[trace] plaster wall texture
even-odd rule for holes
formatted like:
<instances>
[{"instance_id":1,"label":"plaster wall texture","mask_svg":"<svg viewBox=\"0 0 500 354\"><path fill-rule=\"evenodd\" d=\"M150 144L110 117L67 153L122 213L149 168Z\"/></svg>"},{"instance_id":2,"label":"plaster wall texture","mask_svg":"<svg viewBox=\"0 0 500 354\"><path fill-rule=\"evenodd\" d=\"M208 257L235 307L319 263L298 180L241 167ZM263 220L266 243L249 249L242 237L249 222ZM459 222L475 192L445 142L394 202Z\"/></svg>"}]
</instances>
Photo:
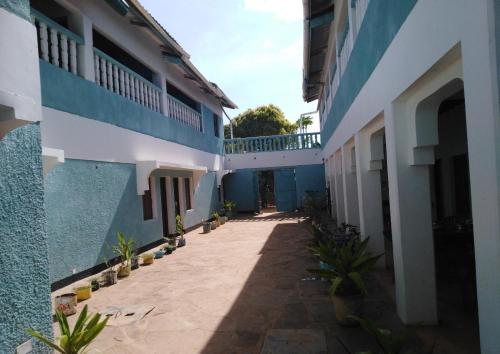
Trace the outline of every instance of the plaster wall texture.
<instances>
[{"instance_id":1,"label":"plaster wall texture","mask_svg":"<svg viewBox=\"0 0 500 354\"><path fill-rule=\"evenodd\" d=\"M225 156L225 169L229 170L233 170L249 168L273 168L303 165L311 165L322 164L322 155L320 149L307 149L303 150L296 150L284 151L238 154L230 154Z\"/></svg>"},{"instance_id":2,"label":"plaster wall texture","mask_svg":"<svg viewBox=\"0 0 500 354\"><path fill-rule=\"evenodd\" d=\"M2 283L0 290L0 353L13 353L16 347L30 338L25 332L25 328L34 328L48 336L52 335L51 305L49 279L48 241L46 232L40 136L40 128L38 124L27 124L8 133L0 142L0 276ZM40 347L34 352L44 352Z\"/></svg>"},{"instance_id":3,"label":"plaster wall texture","mask_svg":"<svg viewBox=\"0 0 500 354\"><path fill-rule=\"evenodd\" d=\"M0 0L0 8L2 8L20 17L25 20L30 20L29 0Z\"/></svg>"},{"instance_id":4,"label":"plaster wall texture","mask_svg":"<svg viewBox=\"0 0 500 354\"><path fill-rule=\"evenodd\" d=\"M63 279L76 272L80 272L102 263L106 259L114 257L111 248L116 242L116 233L121 230L128 236L133 236L136 241L136 246L140 247L161 239L163 235L159 177L166 176L191 177L192 174L177 171L159 170L152 173L154 199L154 218L150 220L143 220L142 196L137 195L135 164L66 159L65 163L54 168L46 177L45 187L51 283ZM202 222L217 206L216 172L209 172L202 176L198 188L194 191L193 208L184 217L184 226L187 228ZM169 222L170 232L173 232L174 224Z\"/></svg>"},{"instance_id":5,"label":"plaster wall texture","mask_svg":"<svg viewBox=\"0 0 500 354\"><path fill-rule=\"evenodd\" d=\"M15 12L26 14L25 1L16 2L15 1L0 1L0 21L2 30L0 32L0 46L2 53L0 60L0 138L7 132L16 127L27 122L32 122L41 120L40 104L41 100L36 30L30 22L26 20L25 15L19 16Z\"/></svg>"},{"instance_id":6,"label":"plaster wall texture","mask_svg":"<svg viewBox=\"0 0 500 354\"><path fill-rule=\"evenodd\" d=\"M223 156L207 152L173 142L168 141L108 123L86 118L50 108L44 107L43 112L44 120L41 125L42 133L42 143L46 147L64 150L65 156L71 159L92 160L113 162L130 163L134 164L138 161L150 161L154 160L182 165L206 166L208 170L220 170L223 165Z\"/></svg>"},{"instance_id":7,"label":"plaster wall texture","mask_svg":"<svg viewBox=\"0 0 500 354\"><path fill-rule=\"evenodd\" d=\"M40 67L42 90L42 102L43 106L87 118L107 123L164 140L173 142L214 154L221 154L223 146L222 139L215 137L213 130L213 121L212 112L204 106L203 113L204 126L208 127L206 133L198 131L146 108L119 95L94 84L41 60Z\"/></svg>"}]
</instances>

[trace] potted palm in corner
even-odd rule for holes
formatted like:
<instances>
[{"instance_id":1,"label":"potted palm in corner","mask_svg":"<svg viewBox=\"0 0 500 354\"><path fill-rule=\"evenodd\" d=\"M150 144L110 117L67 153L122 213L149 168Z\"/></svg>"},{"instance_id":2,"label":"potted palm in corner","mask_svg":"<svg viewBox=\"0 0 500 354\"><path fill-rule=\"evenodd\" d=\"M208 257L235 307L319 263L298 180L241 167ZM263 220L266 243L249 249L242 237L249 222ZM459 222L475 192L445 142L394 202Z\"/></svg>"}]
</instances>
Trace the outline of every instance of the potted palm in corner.
<instances>
[{"instance_id":1,"label":"potted palm in corner","mask_svg":"<svg viewBox=\"0 0 500 354\"><path fill-rule=\"evenodd\" d=\"M182 247L186 245L186 240L184 236L184 227L180 215L177 215L176 218L176 234L178 238L177 245L177 247Z\"/></svg>"},{"instance_id":2,"label":"potted palm in corner","mask_svg":"<svg viewBox=\"0 0 500 354\"><path fill-rule=\"evenodd\" d=\"M364 297L367 293L364 280L364 275L371 270L378 260L382 255L373 256L367 250L369 238L361 241L357 237L344 245L336 247L334 255L327 257L320 257L321 261L329 265L321 269L308 269L309 272L330 280L331 284L330 289L330 293L334 302L336 318L339 324L347 326L358 325L359 321L353 320L353 316L360 316L363 308Z\"/></svg>"},{"instance_id":3,"label":"potted palm in corner","mask_svg":"<svg viewBox=\"0 0 500 354\"><path fill-rule=\"evenodd\" d=\"M229 200L225 200L223 204L226 215L228 218L232 218L234 216L234 212L236 207L236 203L233 201Z\"/></svg>"},{"instance_id":4,"label":"potted palm in corner","mask_svg":"<svg viewBox=\"0 0 500 354\"><path fill-rule=\"evenodd\" d=\"M130 275L131 269L131 261L134 251L134 245L135 243L133 237L126 238L122 232L118 232L117 235L118 244L113 247L113 251L120 257L121 263L118 272L118 277L126 277Z\"/></svg>"}]
</instances>

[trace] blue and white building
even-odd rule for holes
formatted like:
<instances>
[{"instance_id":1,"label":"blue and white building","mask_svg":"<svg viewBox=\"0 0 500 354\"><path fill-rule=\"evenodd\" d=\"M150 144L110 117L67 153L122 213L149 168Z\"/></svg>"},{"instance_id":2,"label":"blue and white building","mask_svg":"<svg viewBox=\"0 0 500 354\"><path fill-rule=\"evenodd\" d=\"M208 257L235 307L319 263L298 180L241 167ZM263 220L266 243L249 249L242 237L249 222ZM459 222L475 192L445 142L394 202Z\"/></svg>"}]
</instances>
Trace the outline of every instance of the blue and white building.
<instances>
[{"instance_id":1,"label":"blue and white building","mask_svg":"<svg viewBox=\"0 0 500 354\"><path fill-rule=\"evenodd\" d=\"M304 0L304 100L311 101L318 99L321 124L322 157L325 161L325 175L332 202L332 215L337 221L360 225L362 234L371 236L373 252L387 252L387 266L394 269L396 303L399 316L407 324L447 322L451 305L465 301L473 310L464 312L465 305L457 307L458 318L468 318L466 328L479 328L481 353L498 353L500 349L499 325L500 307L500 213L499 124L500 2L491 0L396 0ZM447 264L456 267L455 275L442 275Z\"/></svg>"},{"instance_id":2,"label":"blue and white building","mask_svg":"<svg viewBox=\"0 0 500 354\"><path fill-rule=\"evenodd\" d=\"M31 327L48 335L52 333L50 291L103 269L105 261L113 257L111 247L116 241L117 230L134 237L140 250L151 248L162 242L164 236L175 232L175 216L180 215L186 228L196 227L218 210L224 197L236 200L239 211L259 210L258 174L263 170L275 172L276 195L280 210L296 210L307 190L324 190L324 170L318 134L311 134L223 141L223 110L237 107L217 85L207 80L190 61L188 54L136 0L17 0L0 0L0 280L0 353L12 353L24 343L21 352L31 345L25 329ZM223 177L227 174L227 192L223 190Z\"/></svg>"}]
</instances>

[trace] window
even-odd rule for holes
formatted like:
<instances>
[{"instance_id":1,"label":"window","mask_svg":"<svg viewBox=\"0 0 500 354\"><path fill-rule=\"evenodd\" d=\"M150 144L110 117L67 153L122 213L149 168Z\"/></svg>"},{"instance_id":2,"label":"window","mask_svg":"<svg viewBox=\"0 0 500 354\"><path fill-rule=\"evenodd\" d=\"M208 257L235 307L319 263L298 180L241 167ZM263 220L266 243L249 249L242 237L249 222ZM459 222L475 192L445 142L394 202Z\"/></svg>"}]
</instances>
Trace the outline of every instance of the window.
<instances>
[{"instance_id":1,"label":"window","mask_svg":"<svg viewBox=\"0 0 500 354\"><path fill-rule=\"evenodd\" d=\"M148 180L149 190L145 191L143 197L142 195L143 209L143 219L145 220L149 220L153 219L153 201L151 189L151 179Z\"/></svg>"},{"instance_id":2,"label":"window","mask_svg":"<svg viewBox=\"0 0 500 354\"><path fill-rule=\"evenodd\" d=\"M190 183L191 179L189 178L184 178L184 186L185 194L186 210L192 209L191 198L191 185Z\"/></svg>"},{"instance_id":3,"label":"window","mask_svg":"<svg viewBox=\"0 0 500 354\"><path fill-rule=\"evenodd\" d=\"M213 114L213 121L214 129L214 133L216 137L220 137L220 128L219 123L220 117L215 114Z\"/></svg>"}]
</instances>

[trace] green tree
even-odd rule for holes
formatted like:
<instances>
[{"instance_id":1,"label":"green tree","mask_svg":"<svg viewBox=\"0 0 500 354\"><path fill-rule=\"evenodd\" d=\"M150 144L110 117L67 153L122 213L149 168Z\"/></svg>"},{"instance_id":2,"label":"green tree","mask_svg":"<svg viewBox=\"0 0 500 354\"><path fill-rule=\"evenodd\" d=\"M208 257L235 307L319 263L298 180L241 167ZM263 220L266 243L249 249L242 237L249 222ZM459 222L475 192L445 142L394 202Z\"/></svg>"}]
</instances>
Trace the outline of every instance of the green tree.
<instances>
[{"instance_id":1,"label":"green tree","mask_svg":"<svg viewBox=\"0 0 500 354\"><path fill-rule=\"evenodd\" d=\"M282 110L278 107L272 104L264 106L260 106L254 109L249 109L239 115L233 119L233 133L235 138L262 136L277 135L292 134L296 131L297 126L286 119ZM229 125L225 125L225 137L230 138Z\"/></svg>"},{"instance_id":2,"label":"green tree","mask_svg":"<svg viewBox=\"0 0 500 354\"><path fill-rule=\"evenodd\" d=\"M307 127L313 124L313 118L310 116L305 116L300 118L296 121L296 125L299 129L301 125L302 127L302 131L298 133L303 133L303 132L307 133Z\"/></svg>"}]
</instances>

